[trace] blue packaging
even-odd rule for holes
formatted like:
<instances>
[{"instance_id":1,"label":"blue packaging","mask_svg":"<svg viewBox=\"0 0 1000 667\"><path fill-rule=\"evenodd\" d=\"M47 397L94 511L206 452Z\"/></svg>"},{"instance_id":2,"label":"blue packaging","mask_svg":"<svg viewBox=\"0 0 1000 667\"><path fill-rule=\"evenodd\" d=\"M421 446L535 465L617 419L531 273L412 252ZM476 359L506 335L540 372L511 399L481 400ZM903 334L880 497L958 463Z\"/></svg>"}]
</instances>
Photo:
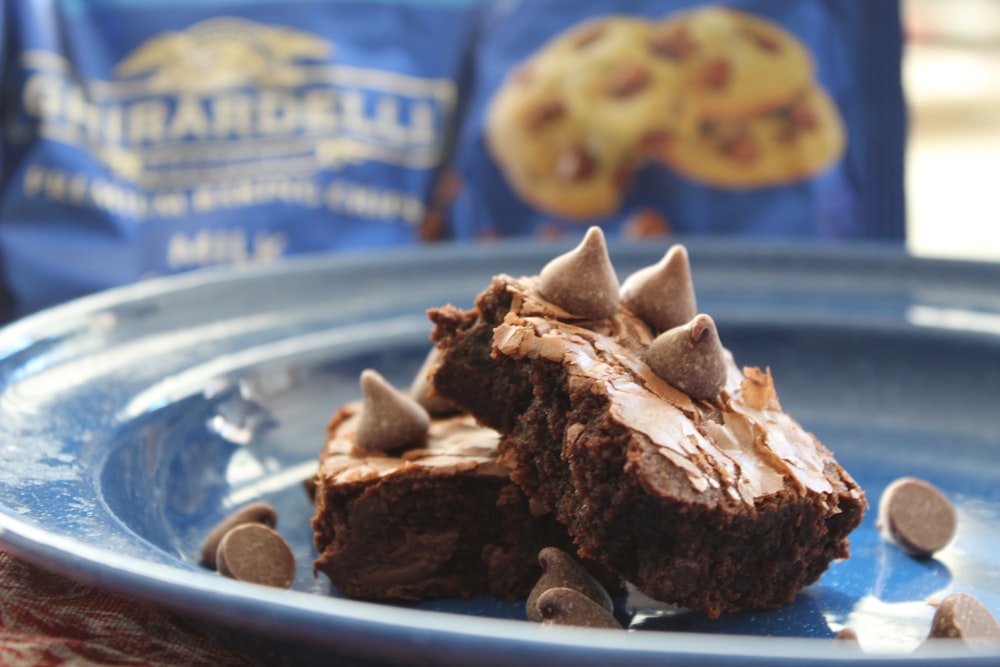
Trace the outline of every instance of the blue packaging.
<instances>
[{"instance_id":1,"label":"blue packaging","mask_svg":"<svg viewBox=\"0 0 1000 667\"><path fill-rule=\"evenodd\" d=\"M438 232L427 228L433 191L444 161L460 98L458 82L476 16L474 0L7 0L0 18L3 139L0 149L0 284L6 295L5 319L80 295L154 276L222 263L265 262L296 253L413 244Z\"/></svg>"},{"instance_id":2,"label":"blue packaging","mask_svg":"<svg viewBox=\"0 0 1000 667\"><path fill-rule=\"evenodd\" d=\"M503 0L489 3L475 44L469 104L457 142L454 164L463 185L450 211L454 234L460 238L581 235L588 225L601 225L607 234L641 238L671 235L736 235L754 238L800 238L902 242L904 235L903 161L906 124L900 73L902 45L899 6L894 0L734 0L724 5L683 0Z\"/></svg>"}]
</instances>

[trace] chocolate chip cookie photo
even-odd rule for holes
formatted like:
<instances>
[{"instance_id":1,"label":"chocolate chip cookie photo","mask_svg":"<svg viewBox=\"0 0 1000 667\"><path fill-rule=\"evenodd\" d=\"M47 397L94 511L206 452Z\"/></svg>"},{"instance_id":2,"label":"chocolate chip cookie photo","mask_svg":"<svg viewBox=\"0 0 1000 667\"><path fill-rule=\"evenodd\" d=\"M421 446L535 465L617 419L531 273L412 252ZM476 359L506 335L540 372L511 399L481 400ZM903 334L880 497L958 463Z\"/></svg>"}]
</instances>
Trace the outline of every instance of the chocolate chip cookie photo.
<instances>
[{"instance_id":1,"label":"chocolate chip cookie photo","mask_svg":"<svg viewBox=\"0 0 1000 667\"><path fill-rule=\"evenodd\" d=\"M657 19L619 15L591 18L562 31L510 71L490 102L485 119L485 144L514 194L542 212L577 221L597 220L616 214L640 170L651 164L705 185L729 189L762 188L797 182L824 171L843 155L847 137L838 109L817 79L815 65L808 48L792 33L772 21L740 11L711 5Z\"/></svg>"},{"instance_id":2,"label":"chocolate chip cookie photo","mask_svg":"<svg viewBox=\"0 0 1000 667\"><path fill-rule=\"evenodd\" d=\"M822 88L814 86L775 110L753 117L722 120L702 120L696 133L678 136L665 151L664 158L670 168L692 180L718 187L732 189L759 188L787 184L803 180L828 168L844 154L847 139L841 118L832 100Z\"/></svg>"},{"instance_id":3,"label":"chocolate chip cookie photo","mask_svg":"<svg viewBox=\"0 0 1000 667\"><path fill-rule=\"evenodd\" d=\"M639 17L611 16L586 21L557 36L512 71L492 98L486 117L486 145L510 186L523 200L539 209L568 219L589 220L615 213L641 165L660 155L676 133L693 130L695 119L684 99L679 68L670 56L655 52L652 23Z\"/></svg>"},{"instance_id":4,"label":"chocolate chip cookie photo","mask_svg":"<svg viewBox=\"0 0 1000 667\"><path fill-rule=\"evenodd\" d=\"M800 94L810 86L814 78L814 63L808 48L797 38L778 24L752 14L709 4L691 11L669 15L654 27L654 48L657 53L673 58L681 67L685 89L704 118L714 120L749 117L775 110Z\"/></svg>"}]
</instances>

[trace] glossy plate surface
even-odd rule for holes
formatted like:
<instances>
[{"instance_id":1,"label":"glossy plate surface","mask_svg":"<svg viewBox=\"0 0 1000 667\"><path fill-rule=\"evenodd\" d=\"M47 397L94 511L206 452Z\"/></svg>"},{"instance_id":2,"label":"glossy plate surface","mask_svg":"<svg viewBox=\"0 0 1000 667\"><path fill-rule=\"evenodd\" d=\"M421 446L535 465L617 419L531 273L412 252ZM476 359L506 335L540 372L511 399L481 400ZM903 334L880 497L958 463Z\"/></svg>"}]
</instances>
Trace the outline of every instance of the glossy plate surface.
<instances>
[{"instance_id":1,"label":"glossy plate surface","mask_svg":"<svg viewBox=\"0 0 1000 667\"><path fill-rule=\"evenodd\" d=\"M407 386L429 347L425 309L450 302L465 308L495 273L533 274L565 247L534 242L480 247L454 246L347 257L304 258L270 268L206 272L150 282L81 300L22 320L0 331L0 542L38 564L170 606L286 647L294 645L302 662L341 654L374 662L410 662L414 653L434 664L520 665L741 664L905 662L927 633L934 607L927 603L959 590L974 594L1000 616L1000 265L918 260L868 247L737 246L725 243L688 242L701 311L710 313L739 364L771 366L783 407L828 445L869 494L872 509L852 538L852 559L836 564L785 610L708 618L658 605L635 595L618 600L618 612L634 631L618 633L545 628L524 622L521 605L485 599L385 606L342 598L311 571L310 506L301 483L314 468L326 421L338 404L357 397L359 371L373 366L399 386ZM292 591L271 590L225 579L198 566L199 543L211 526L237 506L263 497L279 508L279 529L295 548L300 570ZM917 562L881 540L875 528L875 508L883 487L903 474L923 477L940 487L956 504L960 521L957 539L934 559ZM615 245L611 254L620 278L659 259L666 247ZM1000 652L941 647L923 655L954 664L995 664ZM832 645L830 638L845 625L857 630L864 652Z\"/></svg>"}]
</instances>

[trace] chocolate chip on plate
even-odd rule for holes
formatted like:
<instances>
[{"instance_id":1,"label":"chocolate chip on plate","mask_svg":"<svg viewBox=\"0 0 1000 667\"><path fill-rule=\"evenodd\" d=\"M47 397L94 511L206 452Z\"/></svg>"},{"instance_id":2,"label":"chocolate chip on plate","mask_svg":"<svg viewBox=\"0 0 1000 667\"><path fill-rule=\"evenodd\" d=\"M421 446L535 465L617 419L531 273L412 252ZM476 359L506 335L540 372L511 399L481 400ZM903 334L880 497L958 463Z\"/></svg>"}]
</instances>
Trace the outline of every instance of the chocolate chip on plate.
<instances>
[{"instance_id":1,"label":"chocolate chip on plate","mask_svg":"<svg viewBox=\"0 0 1000 667\"><path fill-rule=\"evenodd\" d=\"M943 600L938 606L932 621L928 639L962 639L972 643L1000 641L1000 625L986 606L972 595L965 593L954 593Z\"/></svg>"},{"instance_id":2,"label":"chocolate chip on plate","mask_svg":"<svg viewBox=\"0 0 1000 667\"><path fill-rule=\"evenodd\" d=\"M913 477L905 477L896 480L887 487L880 498L877 525L882 535L915 558L927 558L946 546L953 538L956 530L957 518L953 505L943 493L930 483Z\"/></svg>"},{"instance_id":3,"label":"chocolate chip on plate","mask_svg":"<svg viewBox=\"0 0 1000 667\"><path fill-rule=\"evenodd\" d=\"M283 588L291 587L295 574L295 558L290 547L281 535L267 525L256 523L248 523L236 527L227 532L219 543L216 558L218 570L223 575L242 581Z\"/></svg>"},{"instance_id":4,"label":"chocolate chip on plate","mask_svg":"<svg viewBox=\"0 0 1000 667\"><path fill-rule=\"evenodd\" d=\"M548 590L555 588L570 588L586 596L609 613L613 611L613 603L606 589L569 554L557 547L546 547L540 551L538 559L543 571L542 575L529 594L526 604L526 614L530 621L541 622L545 619L538 606L539 598Z\"/></svg>"},{"instance_id":5,"label":"chocolate chip on plate","mask_svg":"<svg viewBox=\"0 0 1000 667\"><path fill-rule=\"evenodd\" d=\"M219 544L225 534L234 527L244 524L252 523L263 524L273 528L277 526L277 512L271 504L263 501L258 501L240 508L215 525L202 542L201 563L212 569L216 568L216 555Z\"/></svg>"},{"instance_id":6,"label":"chocolate chip on plate","mask_svg":"<svg viewBox=\"0 0 1000 667\"><path fill-rule=\"evenodd\" d=\"M608 610L585 595L573 589L564 587L555 587L544 591L538 598L537 606L541 614L543 625L564 625L595 628L621 629L621 625Z\"/></svg>"}]
</instances>

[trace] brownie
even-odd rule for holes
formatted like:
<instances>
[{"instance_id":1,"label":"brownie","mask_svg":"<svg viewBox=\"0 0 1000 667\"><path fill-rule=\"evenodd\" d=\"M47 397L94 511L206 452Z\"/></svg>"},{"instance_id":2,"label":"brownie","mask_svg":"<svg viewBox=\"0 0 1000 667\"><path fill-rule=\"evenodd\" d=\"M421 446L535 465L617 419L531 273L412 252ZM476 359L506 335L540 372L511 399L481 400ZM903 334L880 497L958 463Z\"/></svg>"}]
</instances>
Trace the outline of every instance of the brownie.
<instances>
[{"instance_id":1,"label":"brownie","mask_svg":"<svg viewBox=\"0 0 1000 667\"><path fill-rule=\"evenodd\" d=\"M561 306L542 291L543 277L496 276L469 311L447 306L429 311L441 360L430 378L435 391L502 434L499 461L511 468L511 478L538 504L554 513L573 538L580 556L593 559L653 598L715 615L730 610L773 608L789 603L801 588L817 580L831 560L848 557L848 534L859 524L867 505L864 493L824 446L780 408L770 371L738 368L731 354L718 343L718 359L706 366L722 372L710 396L693 396L652 370L650 350L672 335L700 340L717 334L709 317L698 315L699 328L657 330L612 295L610 316L578 316ZM579 279L591 295L607 293L588 284L591 275ZM688 376L702 366L676 363ZM588 258L584 267L600 266L599 258Z\"/></svg>"},{"instance_id":2,"label":"brownie","mask_svg":"<svg viewBox=\"0 0 1000 667\"><path fill-rule=\"evenodd\" d=\"M537 553L550 544L568 549L569 542L565 529L550 515L536 516L527 496L510 480L508 470L497 461L498 433L478 425L470 415L456 415L431 417L425 439L414 446L371 452L358 446L357 435L363 404L359 401L340 408L331 419L315 483L314 541L319 555L314 564L342 593L359 598L412 600L445 597L465 597L488 594L511 600L525 597L541 574Z\"/></svg>"}]
</instances>

